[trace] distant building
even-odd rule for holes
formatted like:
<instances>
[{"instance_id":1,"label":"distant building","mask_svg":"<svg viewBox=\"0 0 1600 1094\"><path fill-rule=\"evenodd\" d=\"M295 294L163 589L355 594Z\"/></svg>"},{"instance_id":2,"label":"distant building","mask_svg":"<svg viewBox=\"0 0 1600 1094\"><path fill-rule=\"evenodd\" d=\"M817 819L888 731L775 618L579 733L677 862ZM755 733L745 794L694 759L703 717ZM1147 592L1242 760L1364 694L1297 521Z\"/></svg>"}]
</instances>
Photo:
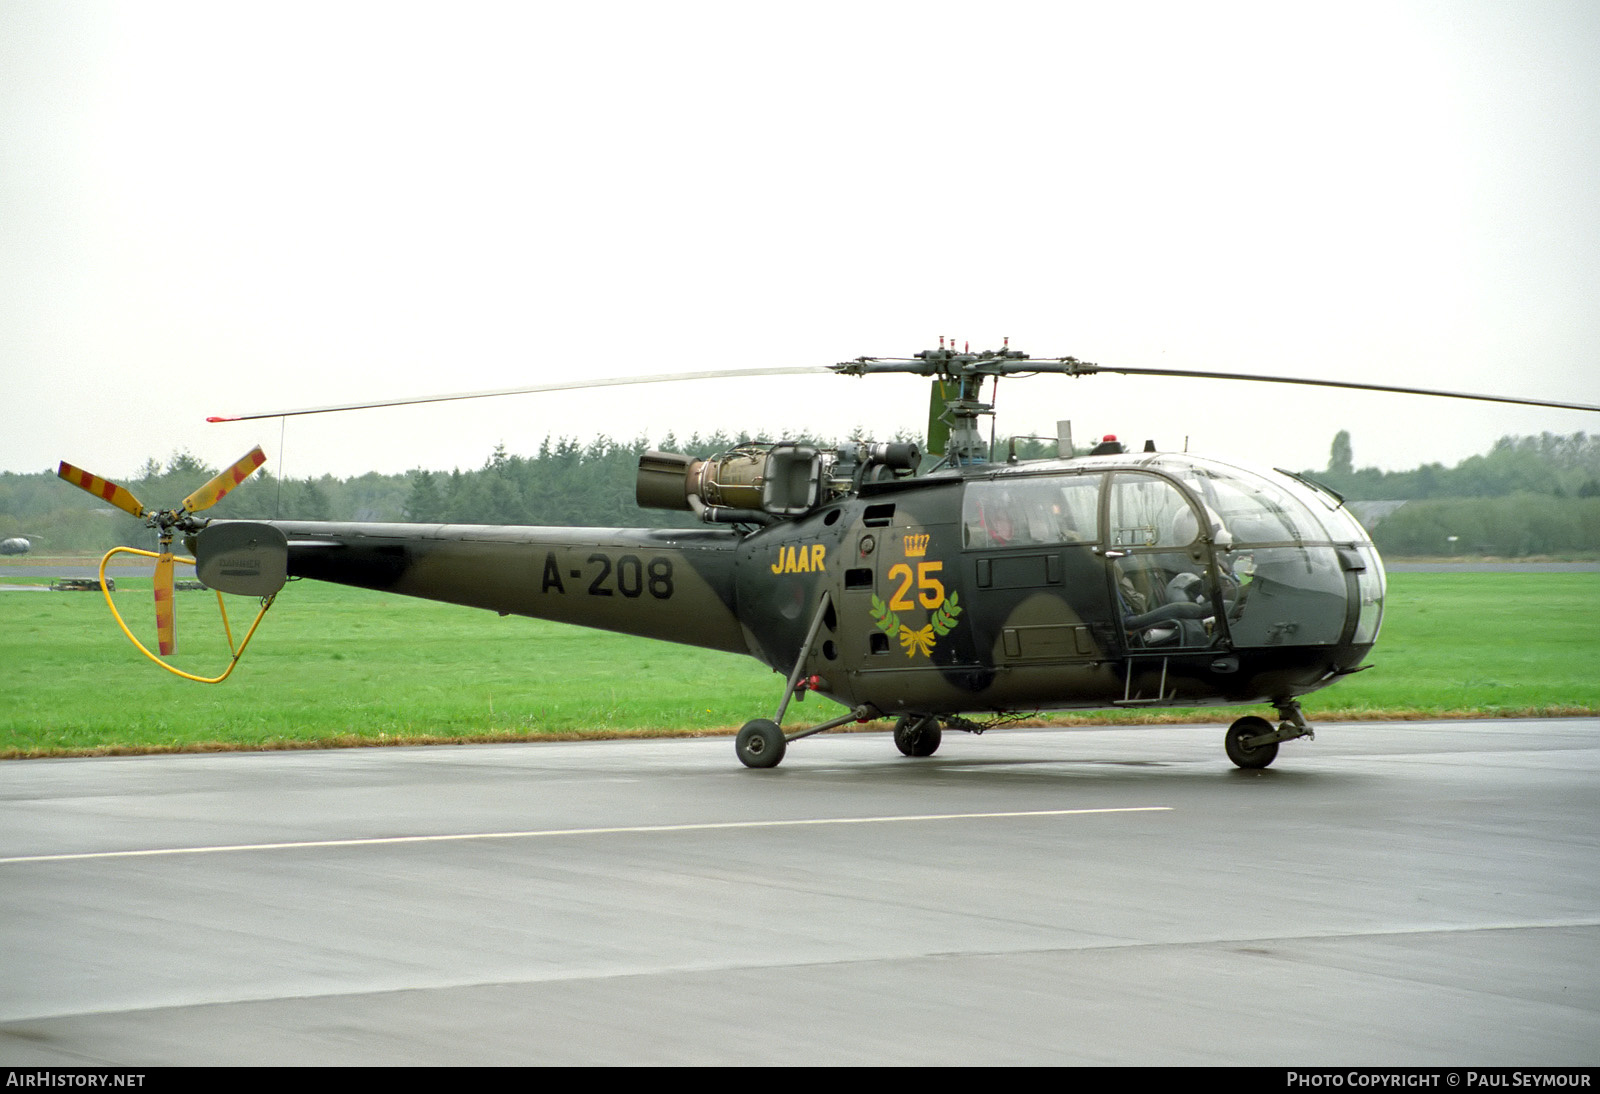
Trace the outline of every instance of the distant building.
<instances>
[{"instance_id":1,"label":"distant building","mask_svg":"<svg viewBox=\"0 0 1600 1094\"><path fill-rule=\"evenodd\" d=\"M1369 532L1389 516L1409 502L1405 500L1385 500L1355 501L1346 501L1346 506Z\"/></svg>"}]
</instances>

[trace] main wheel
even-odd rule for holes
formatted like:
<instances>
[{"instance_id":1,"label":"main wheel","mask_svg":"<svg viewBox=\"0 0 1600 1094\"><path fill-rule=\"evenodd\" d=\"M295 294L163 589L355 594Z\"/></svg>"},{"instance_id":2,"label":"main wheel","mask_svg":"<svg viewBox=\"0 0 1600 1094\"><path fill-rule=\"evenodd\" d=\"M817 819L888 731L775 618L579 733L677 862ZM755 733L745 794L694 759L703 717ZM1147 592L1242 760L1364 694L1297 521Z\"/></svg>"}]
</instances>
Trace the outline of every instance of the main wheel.
<instances>
[{"instance_id":1,"label":"main wheel","mask_svg":"<svg viewBox=\"0 0 1600 1094\"><path fill-rule=\"evenodd\" d=\"M783 759L786 749L786 739L780 727L773 720L757 719L745 724L738 733L736 740L736 751L739 759L745 766L753 768L769 768L777 766Z\"/></svg>"},{"instance_id":2,"label":"main wheel","mask_svg":"<svg viewBox=\"0 0 1600 1094\"><path fill-rule=\"evenodd\" d=\"M1247 739L1272 732L1273 728L1270 722L1258 716L1246 716L1235 721L1228 730L1225 737L1225 750L1229 759L1241 769L1260 769L1269 766L1274 760L1278 751L1278 741L1251 748L1244 743Z\"/></svg>"},{"instance_id":3,"label":"main wheel","mask_svg":"<svg viewBox=\"0 0 1600 1094\"><path fill-rule=\"evenodd\" d=\"M937 751L942 739L942 731L936 718L932 716L906 715L897 720L894 731L895 744L903 754L909 757L927 757Z\"/></svg>"}]
</instances>

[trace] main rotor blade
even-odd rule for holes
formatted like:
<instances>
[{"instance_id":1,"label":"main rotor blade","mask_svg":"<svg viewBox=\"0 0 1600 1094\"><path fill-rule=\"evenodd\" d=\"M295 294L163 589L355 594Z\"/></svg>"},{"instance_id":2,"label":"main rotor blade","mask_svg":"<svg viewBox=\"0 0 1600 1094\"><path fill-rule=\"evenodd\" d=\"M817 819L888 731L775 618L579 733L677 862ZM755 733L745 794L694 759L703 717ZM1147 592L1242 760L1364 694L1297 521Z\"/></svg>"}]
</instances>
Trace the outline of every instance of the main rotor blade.
<instances>
[{"instance_id":1,"label":"main rotor blade","mask_svg":"<svg viewBox=\"0 0 1600 1094\"><path fill-rule=\"evenodd\" d=\"M227 416L208 416L207 422L229 422L422 404L558 391L696 380L824 373L831 370L822 366L797 366L759 369L706 371L609 378L463 393L424 396Z\"/></svg>"},{"instance_id":2,"label":"main rotor blade","mask_svg":"<svg viewBox=\"0 0 1600 1094\"><path fill-rule=\"evenodd\" d=\"M1136 367L1093 366L1093 370L1120 374L1232 380L1289 384L1463 399L1595 412L1600 412L1600 405L1596 405L1521 397L1346 381L1323 380L1267 375Z\"/></svg>"},{"instance_id":3,"label":"main rotor blade","mask_svg":"<svg viewBox=\"0 0 1600 1094\"><path fill-rule=\"evenodd\" d=\"M107 502L137 518L143 518L147 511L135 496L126 488L64 462L59 463L58 476L66 481Z\"/></svg>"},{"instance_id":4,"label":"main rotor blade","mask_svg":"<svg viewBox=\"0 0 1600 1094\"><path fill-rule=\"evenodd\" d=\"M159 650L162 656L169 656L175 652L174 556L170 552L164 551L158 556L154 574L154 594Z\"/></svg>"},{"instance_id":5,"label":"main rotor blade","mask_svg":"<svg viewBox=\"0 0 1600 1094\"><path fill-rule=\"evenodd\" d=\"M849 375L883 374L1009 376L1036 374L1052 374L1076 377L1103 373L1200 379L1213 379L1302 385L1401 394L1421 395L1594 412L1600 412L1600 405L1534 398L1357 382L1229 372L1100 365L1070 357L1039 359L995 353L984 354L930 355L905 359L863 357L833 366L832 371Z\"/></svg>"},{"instance_id":6,"label":"main rotor blade","mask_svg":"<svg viewBox=\"0 0 1600 1094\"><path fill-rule=\"evenodd\" d=\"M210 507L238 485L266 461L266 456L258 445L234 464L220 473L198 490L183 500L182 508L191 513L198 512Z\"/></svg>"}]
</instances>

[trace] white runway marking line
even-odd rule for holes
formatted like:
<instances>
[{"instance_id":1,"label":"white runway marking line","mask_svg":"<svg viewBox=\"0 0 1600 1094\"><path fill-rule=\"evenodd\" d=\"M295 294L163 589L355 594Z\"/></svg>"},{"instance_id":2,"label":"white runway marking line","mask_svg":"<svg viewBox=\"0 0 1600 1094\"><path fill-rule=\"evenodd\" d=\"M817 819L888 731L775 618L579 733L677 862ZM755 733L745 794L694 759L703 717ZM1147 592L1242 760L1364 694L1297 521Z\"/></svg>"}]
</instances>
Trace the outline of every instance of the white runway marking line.
<instances>
[{"instance_id":1,"label":"white runway marking line","mask_svg":"<svg viewBox=\"0 0 1600 1094\"><path fill-rule=\"evenodd\" d=\"M0 865L98 859L146 857L256 851L431 843L458 841L620 834L640 834L786 827L961 820L1028 818L1163 812L1173 811L1173 807L1152 806L1032 811L938 814L699 823L668 825L556 829L505 832L362 838L215 846L53 854L0 858Z\"/></svg>"}]
</instances>

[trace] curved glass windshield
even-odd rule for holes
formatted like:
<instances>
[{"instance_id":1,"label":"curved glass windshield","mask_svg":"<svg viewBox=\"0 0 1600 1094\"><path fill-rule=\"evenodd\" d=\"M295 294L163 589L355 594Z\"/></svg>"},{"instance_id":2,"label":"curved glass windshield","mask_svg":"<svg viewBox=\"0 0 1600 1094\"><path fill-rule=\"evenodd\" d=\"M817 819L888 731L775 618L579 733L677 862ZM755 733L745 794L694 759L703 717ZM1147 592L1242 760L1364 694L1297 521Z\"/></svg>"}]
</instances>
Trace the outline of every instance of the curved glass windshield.
<instances>
[{"instance_id":1,"label":"curved glass windshield","mask_svg":"<svg viewBox=\"0 0 1600 1094\"><path fill-rule=\"evenodd\" d=\"M1321 645L1337 643L1346 623L1346 579L1339 555L1332 546L1307 545L1292 547L1266 547L1228 552L1228 564L1240 585L1228 615L1230 631L1236 646Z\"/></svg>"},{"instance_id":2,"label":"curved glass windshield","mask_svg":"<svg viewBox=\"0 0 1600 1094\"><path fill-rule=\"evenodd\" d=\"M1226 531L1216 537L1218 559L1228 603L1226 619L1235 646L1322 645L1338 643L1349 623L1350 601L1357 603L1353 642L1365 644L1375 640L1381 620L1385 578L1378 557L1364 531L1336 497L1284 476L1255 473L1207 461L1193 461L1176 473L1219 517Z\"/></svg>"},{"instance_id":3,"label":"curved glass windshield","mask_svg":"<svg viewBox=\"0 0 1600 1094\"><path fill-rule=\"evenodd\" d=\"M1297 542L1327 538L1323 528L1307 506L1282 485L1263 478L1244 479L1226 473L1229 469L1192 465L1183 472L1183 479L1218 516L1234 542Z\"/></svg>"}]
</instances>

